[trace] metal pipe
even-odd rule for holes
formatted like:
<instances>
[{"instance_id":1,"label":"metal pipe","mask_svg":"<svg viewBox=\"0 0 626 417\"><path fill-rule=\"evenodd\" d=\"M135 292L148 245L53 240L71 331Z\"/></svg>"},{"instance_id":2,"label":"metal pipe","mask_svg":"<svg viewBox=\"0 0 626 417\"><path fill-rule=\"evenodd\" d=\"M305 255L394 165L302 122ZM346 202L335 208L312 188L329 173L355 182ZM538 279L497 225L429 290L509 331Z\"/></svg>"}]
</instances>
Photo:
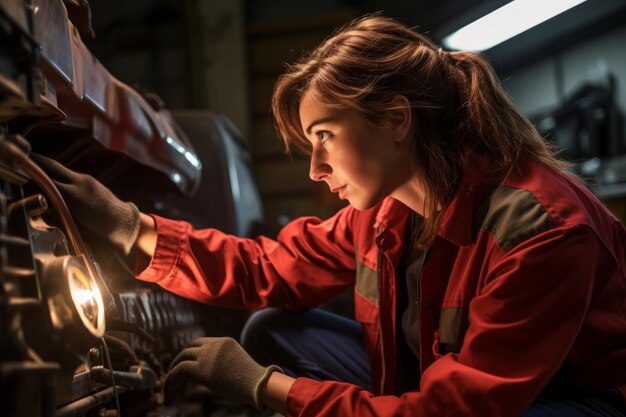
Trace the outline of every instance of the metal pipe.
<instances>
[{"instance_id":1,"label":"metal pipe","mask_svg":"<svg viewBox=\"0 0 626 417\"><path fill-rule=\"evenodd\" d=\"M96 392L88 396L57 409L55 413L55 417L68 417L83 414L97 406L105 404L114 397L113 387L109 387L101 391ZM118 386L117 389L120 393L130 390L127 387Z\"/></svg>"},{"instance_id":2,"label":"metal pipe","mask_svg":"<svg viewBox=\"0 0 626 417\"><path fill-rule=\"evenodd\" d=\"M41 188L45 195L57 212L61 221L63 227L68 237L75 254L84 256L86 265L94 279L99 279L100 275L88 255L87 249L81 237L77 227L63 198L54 183L42 169L33 161L28 156L19 146L8 140L5 135L5 140L0 140L0 154L6 163L13 168L21 170L28 176Z\"/></svg>"}]
</instances>

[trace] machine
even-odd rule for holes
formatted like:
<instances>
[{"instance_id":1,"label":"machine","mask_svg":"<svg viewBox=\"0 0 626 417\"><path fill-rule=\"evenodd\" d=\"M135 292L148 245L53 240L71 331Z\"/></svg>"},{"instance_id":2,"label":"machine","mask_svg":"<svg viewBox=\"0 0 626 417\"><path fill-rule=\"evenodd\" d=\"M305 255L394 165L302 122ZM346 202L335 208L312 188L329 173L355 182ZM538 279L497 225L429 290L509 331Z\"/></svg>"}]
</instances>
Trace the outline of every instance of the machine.
<instances>
[{"instance_id":1,"label":"machine","mask_svg":"<svg viewBox=\"0 0 626 417\"><path fill-rule=\"evenodd\" d=\"M170 361L190 339L206 335L234 333L247 315L242 312L224 311L185 300L152 285L135 280L131 262L103 242L79 229L55 186L30 156L35 152L55 159L74 170L92 175L124 200L133 202L143 211L186 220L198 227L215 227L242 236L255 235L264 221L259 195L251 174L245 142L237 130L224 116L202 111L169 112L155 95L139 93L110 74L85 46L81 37L91 30L89 5L86 0L0 0L0 407L2 416L118 416L191 416L201 412L204 397L192 388L174 408L163 405L160 388Z\"/></svg>"}]
</instances>

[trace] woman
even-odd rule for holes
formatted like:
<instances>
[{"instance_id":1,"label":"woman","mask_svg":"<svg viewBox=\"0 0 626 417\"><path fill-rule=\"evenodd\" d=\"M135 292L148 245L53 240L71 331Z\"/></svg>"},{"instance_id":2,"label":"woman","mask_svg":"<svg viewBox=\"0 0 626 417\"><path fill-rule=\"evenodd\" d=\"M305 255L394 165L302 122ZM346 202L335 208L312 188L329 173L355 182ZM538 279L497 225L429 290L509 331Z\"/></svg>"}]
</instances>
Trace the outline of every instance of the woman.
<instances>
[{"instance_id":1,"label":"woman","mask_svg":"<svg viewBox=\"0 0 626 417\"><path fill-rule=\"evenodd\" d=\"M255 361L232 339L204 338L192 342L174 361L165 385L166 400L173 398L180 383L190 378L206 385L216 394L295 416L514 416L518 415L623 416L626 387L626 316L625 229L582 184L570 176L527 119L512 106L488 64L476 53L442 51L426 38L394 20L375 15L361 18L344 27L279 78L273 100L274 115L288 150L295 149L311 156L310 179L324 182L350 205L329 219L300 218L285 226L276 242L262 237L255 240L235 238L211 229L194 231L187 223L139 214L141 228L129 227L128 237L143 255L137 279L154 282L180 295L216 305L260 308L274 306L297 310L321 305L349 287L354 287L356 323L313 310L285 315L284 310L268 310L252 317L242 338Z\"/></svg>"}]
</instances>

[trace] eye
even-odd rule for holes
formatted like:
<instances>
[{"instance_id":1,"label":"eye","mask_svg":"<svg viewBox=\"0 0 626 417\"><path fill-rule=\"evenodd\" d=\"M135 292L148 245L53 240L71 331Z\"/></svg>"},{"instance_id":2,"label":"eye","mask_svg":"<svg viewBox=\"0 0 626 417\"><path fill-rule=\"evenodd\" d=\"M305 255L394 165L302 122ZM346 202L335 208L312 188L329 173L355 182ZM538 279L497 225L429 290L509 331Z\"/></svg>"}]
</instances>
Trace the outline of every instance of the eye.
<instances>
[{"instance_id":1,"label":"eye","mask_svg":"<svg viewBox=\"0 0 626 417\"><path fill-rule=\"evenodd\" d=\"M321 131L316 132L316 135L320 141L322 145L326 145L324 144L331 138L331 134L330 132L321 130Z\"/></svg>"}]
</instances>

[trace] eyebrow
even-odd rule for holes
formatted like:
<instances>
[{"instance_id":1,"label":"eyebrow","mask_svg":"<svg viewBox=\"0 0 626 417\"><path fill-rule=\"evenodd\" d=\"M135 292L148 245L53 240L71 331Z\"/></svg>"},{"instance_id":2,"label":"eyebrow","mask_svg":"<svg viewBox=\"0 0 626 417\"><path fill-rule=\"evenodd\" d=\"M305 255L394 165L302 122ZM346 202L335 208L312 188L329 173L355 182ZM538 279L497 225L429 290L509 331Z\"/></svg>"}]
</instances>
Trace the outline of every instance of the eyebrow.
<instances>
[{"instance_id":1,"label":"eyebrow","mask_svg":"<svg viewBox=\"0 0 626 417\"><path fill-rule=\"evenodd\" d=\"M336 120L336 118L334 117L328 117L320 119L319 119L312 122L306 129L306 133L309 134L311 133L311 130L315 125L328 122L332 122Z\"/></svg>"}]
</instances>

